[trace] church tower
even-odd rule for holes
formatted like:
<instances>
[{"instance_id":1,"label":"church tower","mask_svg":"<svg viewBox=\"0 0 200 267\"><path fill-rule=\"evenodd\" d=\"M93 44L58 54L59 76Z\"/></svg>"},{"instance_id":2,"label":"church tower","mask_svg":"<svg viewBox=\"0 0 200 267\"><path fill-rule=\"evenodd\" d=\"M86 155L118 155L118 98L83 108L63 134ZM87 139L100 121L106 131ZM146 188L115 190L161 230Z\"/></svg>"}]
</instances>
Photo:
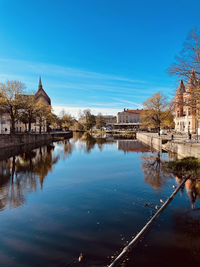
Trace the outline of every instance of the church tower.
<instances>
[{"instance_id":1,"label":"church tower","mask_svg":"<svg viewBox=\"0 0 200 267\"><path fill-rule=\"evenodd\" d=\"M178 131L184 131L185 126L184 119L185 119L184 114L184 100L185 90L185 86L183 82L183 80L181 80L179 85L176 91L176 93L173 102L174 118L175 126L175 130Z\"/></svg>"},{"instance_id":2,"label":"church tower","mask_svg":"<svg viewBox=\"0 0 200 267\"><path fill-rule=\"evenodd\" d=\"M183 115L183 111L184 99L183 99L185 91L185 86L183 82L183 80L181 80L179 85L176 91L176 93L174 99L174 109L175 117L182 117Z\"/></svg>"}]
</instances>

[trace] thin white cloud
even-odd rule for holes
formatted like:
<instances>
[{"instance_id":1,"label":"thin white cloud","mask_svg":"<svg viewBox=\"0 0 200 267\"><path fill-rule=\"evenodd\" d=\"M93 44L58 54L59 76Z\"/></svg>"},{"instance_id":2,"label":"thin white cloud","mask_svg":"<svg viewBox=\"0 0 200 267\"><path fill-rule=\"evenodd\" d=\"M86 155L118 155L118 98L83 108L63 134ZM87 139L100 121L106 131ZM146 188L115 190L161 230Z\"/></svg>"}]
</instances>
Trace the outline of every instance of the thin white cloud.
<instances>
[{"instance_id":1,"label":"thin white cloud","mask_svg":"<svg viewBox=\"0 0 200 267\"><path fill-rule=\"evenodd\" d=\"M53 110L55 114L59 115L62 110L63 112L63 109L66 113L70 114L76 118L78 118L81 112L86 109L90 109L92 114L96 115L100 113L102 113L104 115L115 115L115 117L120 110L121 112L121 109L117 108L99 107L89 107L91 106L85 107L81 107L83 106L77 107L73 107L62 105L56 106L58 105L53 105Z\"/></svg>"},{"instance_id":2,"label":"thin white cloud","mask_svg":"<svg viewBox=\"0 0 200 267\"><path fill-rule=\"evenodd\" d=\"M48 75L55 76L76 77L89 79L102 80L119 81L131 83L145 83L145 81L136 79L132 79L125 77L115 75L93 72L76 68L67 67L51 64L44 63L30 62L27 61L10 59L0 58L0 64L6 68L8 66L13 66L13 67L17 66L20 68L35 74L40 75L44 73L48 73Z\"/></svg>"}]
</instances>

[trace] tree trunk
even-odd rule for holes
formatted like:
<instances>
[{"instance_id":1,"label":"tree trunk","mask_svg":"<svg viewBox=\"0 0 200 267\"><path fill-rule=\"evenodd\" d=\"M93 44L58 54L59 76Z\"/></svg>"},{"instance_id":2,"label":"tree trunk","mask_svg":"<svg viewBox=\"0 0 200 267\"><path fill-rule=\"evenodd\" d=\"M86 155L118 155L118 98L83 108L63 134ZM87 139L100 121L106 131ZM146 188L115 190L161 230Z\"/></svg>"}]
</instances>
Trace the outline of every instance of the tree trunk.
<instances>
[{"instance_id":1,"label":"tree trunk","mask_svg":"<svg viewBox=\"0 0 200 267\"><path fill-rule=\"evenodd\" d=\"M158 134L160 137L160 124L158 127Z\"/></svg>"},{"instance_id":2,"label":"tree trunk","mask_svg":"<svg viewBox=\"0 0 200 267\"><path fill-rule=\"evenodd\" d=\"M31 120L29 120L28 123L28 132L32 131L31 130Z\"/></svg>"},{"instance_id":3,"label":"tree trunk","mask_svg":"<svg viewBox=\"0 0 200 267\"><path fill-rule=\"evenodd\" d=\"M10 130L11 134L14 134L15 132L15 122L14 118L11 118L11 129Z\"/></svg>"}]
</instances>

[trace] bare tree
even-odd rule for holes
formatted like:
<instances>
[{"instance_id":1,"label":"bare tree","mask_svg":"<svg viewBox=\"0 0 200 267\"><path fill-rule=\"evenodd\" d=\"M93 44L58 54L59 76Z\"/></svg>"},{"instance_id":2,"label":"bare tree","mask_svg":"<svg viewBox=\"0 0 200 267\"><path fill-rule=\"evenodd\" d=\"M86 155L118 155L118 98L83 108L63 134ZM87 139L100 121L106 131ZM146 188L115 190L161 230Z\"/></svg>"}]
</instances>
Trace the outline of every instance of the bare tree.
<instances>
[{"instance_id":1,"label":"bare tree","mask_svg":"<svg viewBox=\"0 0 200 267\"><path fill-rule=\"evenodd\" d=\"M17 81L8 81L5 83L1 83L0 86L0 108L4 111L2 112L8 113L10 117L11 127L11 133L15 133L15 124L16 122L19 118L19 112L23 107L22 96L24 93L24 86L21 82Z\"/></svg>"},{"instance_id":2,"label":"bare tree","mask_svg":"<svg viewBox=\"0 0 200 267\"><path fill-rule=\"evenodd\" d=\"M96 118L96 128L99 129L100 129L106 125L105 120L104 122L104 118L101 113L99 113Z\"/></svg>"},{"instance_id":3,"label":"bare tree","mask_svg":"<svg viewBox=\"0 0 200 267\"><path fill-rule=\"evenodd\" d=\"M171 75L176 75L180 78L184 80L185 80L189 79L192 73L194 70L198 78L200 74L200 34L199 30L195 29L192 29L183 45L183 48L179 55L175 57L175 62L171 64L171 65L168 69L168 73Z\"/></svg>"}]
</instances>

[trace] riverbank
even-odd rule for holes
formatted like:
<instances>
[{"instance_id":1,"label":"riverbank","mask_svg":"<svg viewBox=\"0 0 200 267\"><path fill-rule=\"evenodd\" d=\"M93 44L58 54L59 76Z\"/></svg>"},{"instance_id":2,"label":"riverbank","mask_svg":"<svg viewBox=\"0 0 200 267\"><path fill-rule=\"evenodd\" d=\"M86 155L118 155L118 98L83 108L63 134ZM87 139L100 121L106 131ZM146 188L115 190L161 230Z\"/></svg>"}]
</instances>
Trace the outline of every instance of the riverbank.
<instances>
[{"instance_id":1,"label":"riverbank","mask_svg":"<svg viewBox=\"0 0 200 267\"><path fill-rule=\"evenodd\" d=\"M136 139L136 132L134 131L123 131L111 130L113 131L109 130L111 131L96 131L92 132L92 136L96 138L108 138L113 137L115 139Z\"/></svg>"},{"instance_id":2,"label":"riverbank","mask_svg":"<svg viewBox=\"0 0 200 267\"><path fill-rule=\"evenodd\" d=\"M157 150L163 150L176 154L178 158L182 158L188 156L197 157L195 158L200 158L200 143L198 143L193 140L189 140L185 137L187 136L182 137L178 136L173 136L173 140L171 135L163 135L159 136L155 133L137 133L136 136L137 139L145 144L150 146Z\"/></svg>"},{"instance_id":3,"label":"riverbank","mask_svg":"<svg viewBox=\"0 0 200 267\"><path fill-rule=\"evenodd\" d=\"M0 137L0 149L5 148L9 148L21 146L33 144L31 145L41 145L50 142L58 140L60 138L70 138L74 135L73 134L70 130L69 132L53 133L32 134L25 133L11 134L1 134Z\"/></svg>"}]
</instances>

